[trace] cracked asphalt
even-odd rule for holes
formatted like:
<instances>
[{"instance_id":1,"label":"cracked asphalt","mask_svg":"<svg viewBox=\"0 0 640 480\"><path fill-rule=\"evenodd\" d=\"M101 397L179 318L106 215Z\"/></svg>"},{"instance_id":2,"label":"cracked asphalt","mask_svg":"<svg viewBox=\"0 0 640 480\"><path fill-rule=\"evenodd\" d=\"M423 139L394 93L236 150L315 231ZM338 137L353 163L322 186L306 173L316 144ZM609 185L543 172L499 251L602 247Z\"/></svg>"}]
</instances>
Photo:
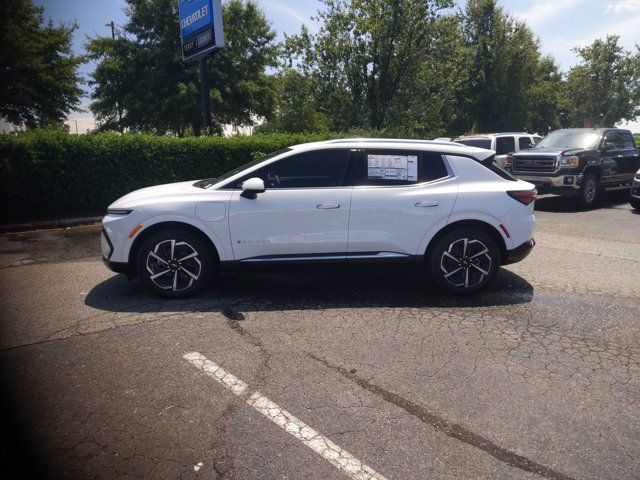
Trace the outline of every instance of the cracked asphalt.
<instances>
[{"instance_id":1,"label":"cracked asphalt","mask_svg":"<svg viewBox=\"0 0 640 480\"><path fill-rule=\"evenodd\" d=\"M385 273L323 273L312 276L243 275L225 277L200 297L186 301L160 300L138 284L108 271L99 260L99 227L0 235L0 367L2 376L3 478L308 479L347 479L347 475L246 401L182 358L195 351L247 384L248 392L259 392L386 479L640 479L640 215L632 213L623 195L607 195L598 209L579 212L563 199L550 197L537 200L538 245L526 261L502 269L495 284L482 295L460 298L444 296L416 276Z\"/></svg>"}]
</instances>

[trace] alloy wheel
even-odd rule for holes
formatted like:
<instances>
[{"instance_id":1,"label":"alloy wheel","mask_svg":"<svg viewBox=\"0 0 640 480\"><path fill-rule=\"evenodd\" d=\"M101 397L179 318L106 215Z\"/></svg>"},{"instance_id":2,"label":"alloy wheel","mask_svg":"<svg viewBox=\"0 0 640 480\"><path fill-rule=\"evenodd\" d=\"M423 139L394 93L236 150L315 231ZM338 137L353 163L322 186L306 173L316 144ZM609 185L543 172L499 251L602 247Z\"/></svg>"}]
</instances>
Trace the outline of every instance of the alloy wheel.
<instances>
[{"instance_id":1,"label":"alloy wheel","mask_svg":"<svg viewBox=\"0 0 640 480\"><path fill-rule=\"evenodd\" d=\"M591 177L589 177L586 182L584 190L584 200L588 203L593 202L595 198L597 189L596 180Z\"/></svg>"},{"instance_id":2,"label":"alloy wheel","mask_svg":"<svg viewBox=\"0 0 640 480\"><path fill-rule=\"evenodd\" d=\"M155 285L164 290L170 290L174 292L178 292L186 290L192 286L200 277L202 270L202 263L199 258L199 254L196 249L186 242L173 239L160 241L148 254L146 261L146 269L149 274L149 278Z\"/></svg>"},{"instance_id":3,"label":"alloy wheel","mask_svg":"<svg viewBox=\"0 0 640 480\"><path fill-rule=\"evenodd\" d=\"M484 243L477 239L461 238L451 243L441 256L440 265L445 280L454 287L472 288L478 285L491 273L492 261L489 248Z\"/></svg>"}]
</instances>

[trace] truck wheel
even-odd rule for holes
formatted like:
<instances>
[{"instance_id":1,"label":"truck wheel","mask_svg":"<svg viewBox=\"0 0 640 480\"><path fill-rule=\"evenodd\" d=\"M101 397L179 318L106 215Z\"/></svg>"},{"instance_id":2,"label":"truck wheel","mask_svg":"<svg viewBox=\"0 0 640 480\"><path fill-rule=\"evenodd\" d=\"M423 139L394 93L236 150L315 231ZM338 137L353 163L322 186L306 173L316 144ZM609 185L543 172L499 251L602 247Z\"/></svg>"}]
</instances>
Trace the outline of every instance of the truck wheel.
<instances>
[{"instance_id":1,"label":"truck wheel","mask_svg":"<svg viewBox=\"0 0 640 480\"><path fill-rule=\"evenodd\" d=\"M633 208L637 211L640 212L640 199L631 198L630 203L632 207Z\"/></svg>"},{"instance_id":2,"label":"truck wheel","mask_svg":"<svg viewBox=\"0 0 640 480\"><path fill-rule=\"evenodd\" d=\"M585 208L590 208L594 206L597 201L599 192L599 180L597 175L593 173L587 173L583 178L580 190L579 201L580 205Z\"/></svg>"}]
</instances>

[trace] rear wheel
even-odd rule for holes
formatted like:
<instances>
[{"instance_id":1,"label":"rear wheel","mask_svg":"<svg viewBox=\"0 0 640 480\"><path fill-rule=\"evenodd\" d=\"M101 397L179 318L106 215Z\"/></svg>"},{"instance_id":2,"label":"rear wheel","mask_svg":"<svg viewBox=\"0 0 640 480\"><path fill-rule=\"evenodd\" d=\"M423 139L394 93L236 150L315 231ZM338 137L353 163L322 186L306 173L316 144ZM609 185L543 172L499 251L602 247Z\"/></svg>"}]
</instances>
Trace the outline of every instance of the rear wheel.
<instances>
[{"instance_id":1,"label":"rear wheel","mask_svg":"<svg viewBox=\"0 0 640 480\"><path fill-rule=\"evenodd\" d=\"M580 205L585 208L590 208L595 205L598 198L599 190L599 179L597 175L593 173L587 173L583 178L580 190L580 194L578 198Z\"/></svg>"},{"instance_id":2,"label":"rear wheel","mask_svg":"<svg viewBox=\"0 0 640 480\"><path fill-rule=\"evenodd\" d=\"M476 228L460 228L450 231L436 242L428 260L428 268L431 279L436 285L445 290L455 293L473 293L481 290L494 281L500 264L500 255L498 247L492 237L481 230Z\"/></svg>"},{"instance_id":3,"label":"rear wheel","mask_svg":"<svg viewBox=\"0 0 640 480\"><path fill-rule=\"evenodd\" d=\"M209 247L197 236L189 232L177 229L162 231L153 234L143 242L137 256L137 269L138 275L148 288L162 296L172 298L184 298L194 295L207 286L214 268L214 257Z\"/></svg>"}]
</instances>

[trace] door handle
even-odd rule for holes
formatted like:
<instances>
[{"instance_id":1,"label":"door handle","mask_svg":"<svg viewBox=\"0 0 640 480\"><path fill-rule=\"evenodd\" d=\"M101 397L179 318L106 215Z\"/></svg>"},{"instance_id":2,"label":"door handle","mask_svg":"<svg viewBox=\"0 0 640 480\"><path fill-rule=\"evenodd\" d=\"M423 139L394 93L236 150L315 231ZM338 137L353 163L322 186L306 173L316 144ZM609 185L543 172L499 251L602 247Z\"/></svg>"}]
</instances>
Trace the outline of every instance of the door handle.
<instances>
[{"instance_id":1,"label":"door handle","mask_svg":"<svg viewBox=\"0 0 640 480\"><path fill-rule=\"evenodd\" d=\"M340 208L340 204L319 204L315 207L318 209L336 209Z\"/></svg>"},{"instance_id":2,"label":"door handle","mask_svg":"<svg viewBox=\"0 0 640 480\"><path fill-rule=\"evenodd\" d=\"M421 202L415 203L415 206L418 207L434 207L438 206L438 201L424 201L426 202Z\"/></svg>"}]
</instances>

